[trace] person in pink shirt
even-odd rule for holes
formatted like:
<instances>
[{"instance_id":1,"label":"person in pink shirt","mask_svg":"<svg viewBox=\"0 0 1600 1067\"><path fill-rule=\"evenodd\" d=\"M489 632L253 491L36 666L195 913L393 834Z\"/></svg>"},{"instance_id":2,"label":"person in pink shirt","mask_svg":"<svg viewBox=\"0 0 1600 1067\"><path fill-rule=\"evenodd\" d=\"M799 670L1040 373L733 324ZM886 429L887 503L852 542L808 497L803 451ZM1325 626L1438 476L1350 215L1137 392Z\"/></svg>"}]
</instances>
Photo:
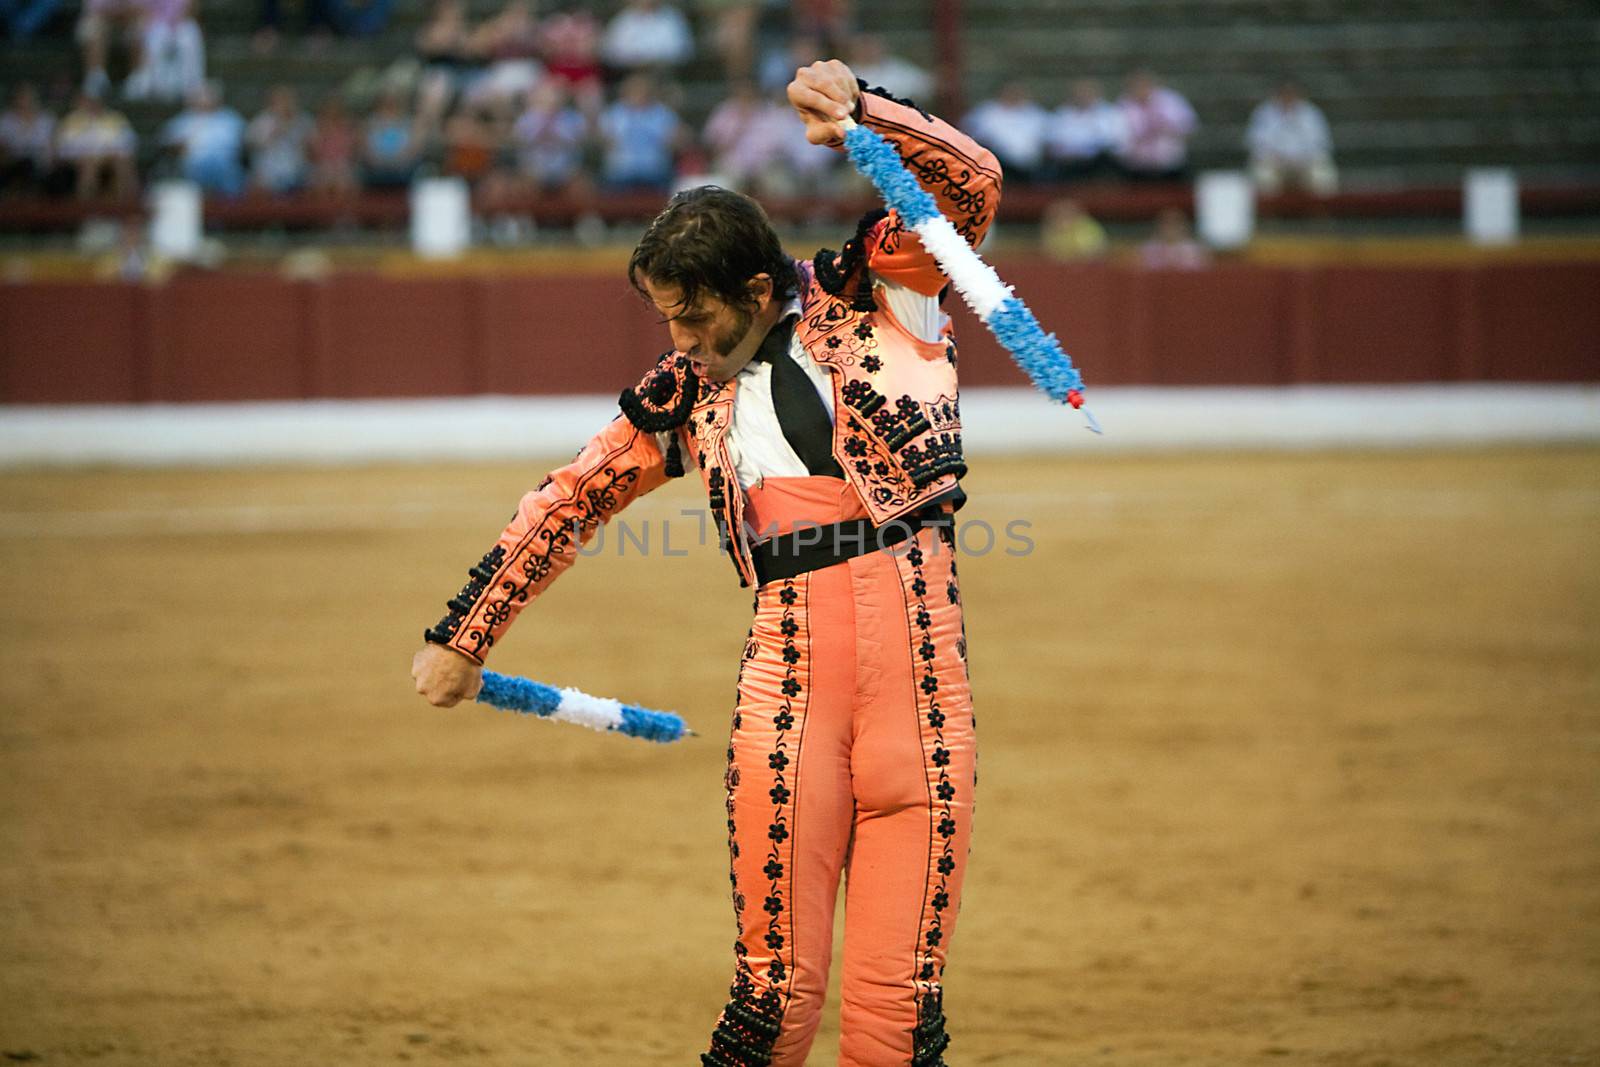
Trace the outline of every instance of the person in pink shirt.
<instances>
[{"instance_id":1,"label":"person in pink shirt","mask_svg":"<svg viewBox=\"0 0 1600 1067\"><path fill-rule=\"evenodd\" d=\"M341 96L334 94L326 98L321 105L310 142L311 188L314 193L333 199L351 199L359 190L356 161L360 133L351 119Z\"/></svg>"},{"instance_id":2,"label":"person in pink shirt","mask_svg":"<svg viewBox=\"0 0 1600 1067\"><path fill-rule=\"evenodd\" d=\"M1125 94L1119 102L1125 122L1125 138L1119 153L1119 160L1128 177L1138 180L1167 181L1184 180L1188 175L1188 141L1198 127L1197 116L1188 101L1176 91L1159 83L1149 70L1138 70L1130 76Z\"/></svg>"},{"instance_id":3,"label":"person in pink shirt","mask_svg":"<svg viewBox=\"0 0 1600 1067\"><path fill-rule=\"evenodd\" d=\"M734 85L728 98L712 110L702 134L702 140L711 157L714 172L726 187L748 191L772 168L783 161L783 126L792 121L791 112L763 99L752 84L744 82Z\"/></svg>"}]
</instances>

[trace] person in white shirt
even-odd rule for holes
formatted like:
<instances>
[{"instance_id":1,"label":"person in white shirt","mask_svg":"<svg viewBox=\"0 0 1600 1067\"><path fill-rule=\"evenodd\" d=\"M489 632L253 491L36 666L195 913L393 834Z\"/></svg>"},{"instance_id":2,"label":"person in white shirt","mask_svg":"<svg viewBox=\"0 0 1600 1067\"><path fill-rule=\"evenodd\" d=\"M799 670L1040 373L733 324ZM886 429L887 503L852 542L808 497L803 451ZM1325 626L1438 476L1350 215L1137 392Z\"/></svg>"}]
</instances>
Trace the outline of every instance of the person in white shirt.
<instances>
[{"instance_id":1,"label":"person in white shirt","mask_svg":"<svg viewBox=\"0 0 1600 1067\"><path fill-rule=\"evenodd\" d=\"M990 149L999 159L1008 178L1029 183L1042 177L1045 158L1045 138L1049 115L1033 98L1022 82L1010 82L992 99L979 104L961 124L964 131Z\"/></svg>"},{"instance_id":2,"label":"person in white shirt","mask_svg":"<svg viewBox=\"0 0 1600 1067\"><path fill-rule=\"evenodd\" d=\"M1068 99L1051 114L1046 133L1046 144L1053 176L1063 180L1074 180L1111 175L1116 171L1116 156L1122 150L1127 134L1126 122L1122 110L1104 98L1100 83L1093 78L1080 78L1073 83Z\"/></svg>"},{"instance_id":3,"label":"person in white shirt","mask_svg":"<svg viewBox=\"0 0 1600 1067\"><path fill-rule=\"evenodd\" d=\"M36 88L30 84L21 84L14 90L11 105L0 117L0 189L16 186L28 192L43 187L55 168L54 140L56 124L54 116L41 108Z\"/></svg>"},{"instance_id":4,"label":"person in white shirt","mask_svg":"<svg viewBox=\"0 0 1600 1067\"><path fill-rule=\"evenodd\" d=\"M882 38L873 34L862 34L853 38L850 65L860 79L870 86L882 87L897 97L926 100L932 96L933 80L928 72L907 60L888 51Z\"/></svg>"},{"instance_id":5,"label":"person in white shirt","mask_svg":"<svg viewBox=\"0 0 1600 1067\"><path fill-rule=\"evenodd\" d=\"M609 66L624 71L677 66L691 58L694 50L693 37L686 18L678 8L653 0L633 0L607 24L600 46L601 59Z\"/></svg>"},{"instance_id":6,"label":"person in white shirt","mask_svg":"<svg viewBox=\"0 0 1600 1067\"><path fill-rule=\"evenodd\" d=\"M1250 153L1250 168L1258 189L1264 194L1273 195L1288 187L1302 188L1318 196L1327 196L1337 191L1337 172L1332 159L1330 130L1322 111L1303 97L1298 84L1291 80L1283 80L1272 97L1259 104L1252 114L1246 137L1246 145Z\"/></svg>"},{"instance_id":7,"label":"person in white shirt","mask_svg":"<svg viewBox=\"0 0 1600 1067\"><path fill-rule=\"evenodd\" d=\"M289 193L306 185L310 175L309 147L315 131L313 120L299 107L297 91L291 85L278 85L271 90L267 105L250 123L246 131L246 140L251 154L251 176L255 186L271 193Z\"/></svg>"}]
</instances>

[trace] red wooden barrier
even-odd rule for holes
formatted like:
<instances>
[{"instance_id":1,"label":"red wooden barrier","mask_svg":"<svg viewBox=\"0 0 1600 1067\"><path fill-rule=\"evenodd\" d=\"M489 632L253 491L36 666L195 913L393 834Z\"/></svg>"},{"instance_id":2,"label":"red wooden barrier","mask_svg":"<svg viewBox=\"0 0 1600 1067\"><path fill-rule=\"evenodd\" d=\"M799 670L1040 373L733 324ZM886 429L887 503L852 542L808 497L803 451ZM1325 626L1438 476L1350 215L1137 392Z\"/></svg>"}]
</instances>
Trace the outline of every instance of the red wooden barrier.
<instances>
[{"instance_id":1,"label":"red wooden barrier","mask_svg":"<svg viewBox=\"0 0 1600 1067\"><path fill-rule=\"evenodd\" d=\"M668 345L667 333L619 275L399 278L349 272L321 282L287 280L276 275L187 275L154 287L109 282L0 285L0 403L259 400L306 398L613 392L633 383ZM1546 263L1449 268L1224 266L1197 272L1160 272L1019 260L1000 269L1079 363L1089 384L1236 385L1502 380L1593 382L1600 376L1600 263ZM1023 377L953 295L964 384L1021 384Z\"/></svg>"}]
</instances>

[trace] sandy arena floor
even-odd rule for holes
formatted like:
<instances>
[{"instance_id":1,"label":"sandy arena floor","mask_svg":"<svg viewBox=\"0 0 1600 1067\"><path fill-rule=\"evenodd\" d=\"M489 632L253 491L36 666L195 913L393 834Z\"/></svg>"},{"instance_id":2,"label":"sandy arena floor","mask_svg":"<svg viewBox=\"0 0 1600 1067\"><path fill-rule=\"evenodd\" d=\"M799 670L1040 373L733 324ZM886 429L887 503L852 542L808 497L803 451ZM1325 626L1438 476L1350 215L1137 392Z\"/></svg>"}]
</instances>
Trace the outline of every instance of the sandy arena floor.
<instances>
[{"instance_id":1,"label":"sandy arena floor","mask_svg":"<svg viewBox=\"0 0 1600 1067\"><path fill-rule=\"evenodd\" d=\"M732 961L722 797L723 736L751 600L714 547L661 559L661 524L703 499L695 485L672 485L628 514L651 531L653 555L584 559L514 629L495 667L684 712L703 737L668 749L476 708L430 710L409 689L411 651L542 466L288 471L10 473L1 475L0 1062L234 1065L429 1063L691 1065L724 999ZM984 556L982 528L967 527L963 580L983 754L974 859L947 983L952 1065L1589 1064L1600 1062L1600 451L978 461L965 520L992 523L1003 542ZM1006 522L1029 521L1030 556L1004 555ZM675 518L674 550L695 539L697 522ZM830 1063L837 1032L828 1028L811 1062Z\"/></svg>"}]
</instances>

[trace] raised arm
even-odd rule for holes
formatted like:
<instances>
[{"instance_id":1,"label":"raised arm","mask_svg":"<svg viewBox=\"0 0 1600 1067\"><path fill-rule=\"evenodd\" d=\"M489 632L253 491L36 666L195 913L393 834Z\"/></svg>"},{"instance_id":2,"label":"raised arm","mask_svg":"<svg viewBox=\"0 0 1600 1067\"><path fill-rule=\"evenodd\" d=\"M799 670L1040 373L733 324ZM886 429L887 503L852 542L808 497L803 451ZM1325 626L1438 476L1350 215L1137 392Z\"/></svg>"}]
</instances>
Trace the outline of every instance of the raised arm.
<instances>
[{"instance_id":1,"label":"raised arm","mask_svg":"<svg viewBox=\"0 0 1600 1067\"><path fill-rule=\"evenodd\" d=\"M800 69L789 88L789 99L807 125L807 137L815 143L842 145L842 132L837 121L847 113L891 142L920 184L935 197L942 213L975 248L982 240L994 218L1001 194L1002 170L994 154L944 120L858 81L843 62L828 61ZM892 212L867 233L867 266L875 273L930 297L938 294L947 282L932 256L923 249L920 240L905 230L898 216Z\"/></svg>"}]
</instances>

